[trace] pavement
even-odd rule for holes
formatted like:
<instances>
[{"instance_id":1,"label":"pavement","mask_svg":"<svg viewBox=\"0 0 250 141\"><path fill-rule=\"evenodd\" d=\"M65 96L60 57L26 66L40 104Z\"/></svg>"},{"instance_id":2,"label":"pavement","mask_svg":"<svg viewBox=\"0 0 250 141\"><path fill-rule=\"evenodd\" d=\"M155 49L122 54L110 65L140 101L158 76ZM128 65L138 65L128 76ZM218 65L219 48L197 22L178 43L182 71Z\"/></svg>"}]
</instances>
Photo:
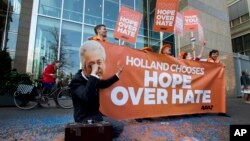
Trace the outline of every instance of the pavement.
<instances>
[{"instance_id":1,"label":"pavement","mask_svg":"<svg viewBox=\"0 0 250 141\"><path fill-rule=\"evenodd\" d=\"M227 96L226 103L227 104L226 106L227 114L232 117L230 117L231 121L231 124L242 124L246 125L246 124L250 125L250 104L247 104L243 102L243 98L238 98L235 96Z\"/></svg>"},{"instance_id":2,"label":"pavement","mask_svg":"<svg viewBox=\"0 0 250 141\"><path fill-rule=\"evenodd\" d=\"M229 126L232 124L250 124L250 104L245 104L241 98L236 98L236 96L227 96L227 116L220 116L216 114L192 115L150 119L139 122L132 120L123 121L125 125L124 131L117 140L121 141L184 141L188 140L193 141L225 141L229 140ZM73 109L65 109L57 108L52 105L51 107L35 108L31 110L21 110L15 107L0 107L0 141L27 141L25 140L34 141L64 141L64 128L67 123L73 122Z\"/></svg>"}]
</instances>

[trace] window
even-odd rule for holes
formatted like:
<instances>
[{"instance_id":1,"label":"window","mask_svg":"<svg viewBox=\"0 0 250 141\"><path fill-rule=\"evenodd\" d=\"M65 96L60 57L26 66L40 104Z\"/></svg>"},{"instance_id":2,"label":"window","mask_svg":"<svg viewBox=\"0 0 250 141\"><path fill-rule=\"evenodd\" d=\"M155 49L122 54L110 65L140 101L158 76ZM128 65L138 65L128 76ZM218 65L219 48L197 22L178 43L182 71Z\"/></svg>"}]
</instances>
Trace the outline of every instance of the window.
<instances>
[{"instance_id":1,"label":"window","mask_svg":"<svg viewBox=\"0 0 250 141\"><path fill-rule=\"evenodd\" d=\"M242 22L244 22L248 20L249 20L249 13L246 14L242 16L241 15Z\"/></svg>"},{"instance_id":2,"label":"window","mask_svg":"<svg viewBox=\"0 0 250 141\"><path fill-rule=\"evenodd\" d=\"M107 27L113 29L115 28L116 22L118 17L119 11L119 0L105 0L104 3L104 23L106 26Z\"/></svg>"},{"instance_id":3,"label":"window","mask_svg":"<svg viewBox=\"0 0 250 141\"><path fill-rule=\"evenodd\" d=\"M149 35L151 38L160 39L160 35L159 32L155 32L153 31L154 17L155 11L156 1L153 0L149 2L149 8L150 6L149 13L150 11L149 16L149 31L150 29Z\"/></svg>"},{"instance_id":4,"label":"window","mask_svg":"<svg viewBox=\"0 0 250 141\"><path fill-rule=\"evenodd\" d=\"M21 15L12 13L11 15L10 26L9 31L16 32L18 32L19 20L20 16Z\"/></svg>"},{"instance_id":5,"label":"window","mask_svg":"<svg viewBox=\"0 0 250 141\"><path fill-rule=\"evenodd\" d=\"M82 28L81 24L77 24L68 22L63 22L62 28L61 43L60 60L62 64L61 67L61 69L66 75L75 74L80 67L79 50L81 43L81 32Z\"/></svg>"},{"instance_id":6,"label":"window","mask_svg":"<svg viewBox=\"0 0 250 141\"><path fill-rule=\"evenodd\" d=\"M250 34L248 34L243 37L244 39L244 46L245 50L249 50L250 52Z\"/></svg>"},{"instance_id":7,"label":"window","mask_svg":"<svg viewBox=\"0 0 250 141\"><path fill-rule=\"evenodd\" d=\"M116 40L113 35L114 33L114 31L112 30L108 30L107 33L107 38L108 42L116 44L119 44L119 40Z\"/></svg>"},{"instance_id":8,"label":"window","mask_svg":"<svg viewBox=\"0 0 250 141\"><path fill-rule=\"evenodd\" d=\"M235 26L240 24L240 18L239 18L232 20L232 25Z\"/></svg>"},{"instance_id":9,"label":"window","mask_svg":"<svg viewBox=\"0 0 250 141\"><path fill-rule=\"evenodd\" d=\"M17 34L15 33L9 32L8 35L7 44L7 48L10 54L12 61L15 57L16 48L17 38Z\"/></svg>"},{"instance_id":10,"label":"window","mask_svg":"<svg viewBox=\"0 0 250 141\"><path fill-rule=\"evenodd\" d=\"M83 0L64 0L64 4L63 17L65 19L79 22L83 22L82 21L83 14L82 16L83 10Z\"/></svg>"},{"instance_id":11,"label":"window","mask_svg":"<svg viewBox=\"0 0 250 141\"><path fill-rule=\"evenodd\" d=\"M233 39L233 51L237 53L237 52L242 53L243 53L243 49L242 38L240 37L236 37L238 38Z\"/></svg>"},{"instance_id":12,"label":"window","mask_svg":"<svg viewBox=\"0 0 250 141\"><path fill-rule=\"evenodd\" d=\"M83 42L88 40L89 37L95 36L94 27L94 26L85 25L84 28Z\"/></svg>"},{"instance_id":13,"label":"window","mask_svg":"<svg viewBox=\"0 0 250 141\"><path fill-rule=\"evenodd\" d=\"M85 3L86 1L85 5L86 3L85 10L85 20L84 22L88 24L97 25L102 23L102 0L86 0Z\"/></svg>"},{"instance_id":14,"label":"window","mask_svg":"<svg viewBox=\"0 0 250 141\"><path fill-rule=\"evenodd\" d=\"M126 6L127 8L134 9L134 0L121 0L121 4L122 6Z\"/></svg>"},{"instance_id":15,"label":"window","mask_svg":"<svg viewBox=\"0 0 250 141\"><path fill-rule=\"evenodd\" d=\"M146 46L149 46L150 47L147 42L149 40L145 37L138 36L137 38L136 45L136 49L141 49Z\"/></svg>"},{"instance_id":16,"label":"window","mask_svg":"<svg viewBox=\"0 0 250 141\"><path fill-rule=\"evenodd\" d=\"M59 42L59 20L48 18L42 17L38 17L37 28L35 40L34 58L33 65L33 71L36 75L36 77L40 76L44 68L48 63L52 63L55 59L57 59L58 50Z\"/></svg>"},{"instance_id":17,"label":"window","mask_svg":"<svg viewBox=\"0 0 250 141\"><path fill-rule=\"evenodd\" d=\"M140 26L139 33L137 34L141 35L148 36L148 23L147 8L147 1L139 0L137 0L135 4L135 10L141 13L142 15L143 13L143 15Z\"/></svg>"},{"instance_id":18,"label":"window","mask_svg":"<svg viewBox=\"0 0 250 141\"><path fill-rule=\"evenodd\" d=\"M8 21L7 28L8 32L6 34L6 39L5 41L7 42L6 46L10 54L12 60L16 59L15 58L16 47L17 39L17 35L18 31L19 23L21 8L21 0L9 0L10 2L10 11ZM1 29L2 31L5 26L1 26L4 27ZM6 21L4 20L3 20L4 22Z\"/></svg>"},{"instance_id":19,"label":"window","mask_svg":"<svg viewBox=\"0 0 250 141\"><path fill-rule=\"evenodd\" d=\"M58 17L58 19L61 15L61 6L62 0L40 0L39 7L39 14L48 15L46 16Z\"/></svg>"}]
</instances>

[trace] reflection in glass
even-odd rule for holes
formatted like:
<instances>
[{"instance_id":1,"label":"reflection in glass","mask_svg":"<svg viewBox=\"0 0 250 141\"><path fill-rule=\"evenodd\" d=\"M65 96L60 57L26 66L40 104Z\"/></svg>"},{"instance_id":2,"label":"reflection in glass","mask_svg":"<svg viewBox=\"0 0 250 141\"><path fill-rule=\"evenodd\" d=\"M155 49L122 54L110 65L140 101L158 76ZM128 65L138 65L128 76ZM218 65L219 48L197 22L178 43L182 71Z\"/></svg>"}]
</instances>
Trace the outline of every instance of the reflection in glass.
<instances>
[{"instance_id":1,"label":"reflection in glass","mask_svg":"<svg viewBox=\"0 0 250 141\"><path fill-rule=\"evenodd\" d=\"M61 5L62 0L40 0L39 7L39 14L48 15L48 16L57 17L59 18L61 15L61 7L62 3Z\"/></svg>"},{"instance_id":2,"label":"reflection in glass","mask_svg":"<svg viewBox=\"0 0 250 141\"><path fill-rule=\"evenodd\" d=\"M20 14L21 8L21 4L22 0L9 0L11 4L11 12L16 14Z\"/></svg>"},{"instance_id":3,"label":"reflection in glass","mask_svg":"<svg viewBox=\"0 0 250 141\"><path fill-rule=\"evenodd\" d=\"M148 41L147 37L143 37L139 36L138 35L136 45L136 49L141 49L145 46L148 46L147 40ZM149 47L150 47L150 46L149 45Z\"/></svg>"},{"instance_id":4,"label":"reflection in glass","mask_svg":"<svg viewBox=\"0 0 250 141\"><path fill-rule=\"evenodd\" d=\"M102 22L102 18L101 20L102 14L102 0L89 0L85 1L85 17L84 21L85 23L95 25L103 23Z\"/></svg>"},{"instance_id":5,"label":"reflection in glass","mask_svg":"<svg viewBox=\"0 0 250 141\"><path fill-rule=\"evenodd\" d=\"M64 0L64 4L63 17L65 19L79 22L83 22L82 21L83 14L82 16L83 10L83 0Z\"/></svg>"},{"instance_id":6,"label":"reflection in glass","mask_svg":"<svg viewBox=\"0 0 250 141\"><path fill-rule=\"evenodd\" d=\"M60 54L60 60L62 64L60 70L62 70L66 75L75 74L80 67L79 54L79 48L81 44L81 26L82 25L73 23L67 22L63 22L61 40L61 46L62 46Z\"/></svg>"},{"instance_id":7,"label":"reflection in glass","mask_svg":"<svg viewBox=\"0 0 250 141\"><path fill-rule=\"evenodd\" d=\"M21 15L17 14L12 13L12 16L10 17L12 17L10 21L10 26L9 31L16 32L18 32L19 20L20 16Z\"/></svg>"},{"instance_id":8,"label":"reflection in glass","mask_svg":"<svg viewBox=\"0 0 250 141\"><path fill-rule=\"evenodd\" d=\"M37 29L36 33L35 42L34 59L33 64L33 71L36 76L36 78L41 75L42 71L47 64L51 63L58 58L57 57L57 56L59 44L59 20L42 17L38 17Z\"/></svg>"},{"instance_id":9,"label":"reflection in glass","mask_svg":"<svg viewBox=\"0 0 250 141\"><path fill-rule=\"evenodd\" d=\"M139 33L137 34L141 35L148 36L148 29L147 31L148 26L148 22L147 17L148 19L147 12L147 1L139 0L137 0L135 4L135 10L141 13L142 15L143 13L143 15L140 26Z\"/></svg>"},{"instance_id":10,"label":"reflection in glass","mask_svg":"<svg viewBox=\"0 0 250 141\"><path fill-rule=\"evenodd\" d=\"M108 30L107 33L107 38L108 42L116 44L119 44L119 40L116 40L113 35L114 33L114 31L112 30Z\"/></svg>"},{"instance_id":11,"label":"reflection in glass","mask_svg":"<svg viewBox=\"0 0 250 141\"><path fill-rule=\"evenodd\" d=\"M9 32L8 34L7 45L7 49L9 52L12 60L14 60L15 56L16 48L17 39L17 35L18 34L14 33Z\"/></svg>"},{"instance_id":12,"label":"reflection in glass","mask_svg":"<svg viewBox=\"0 0 250 141\"><path fill-rule=\"evenodd\" d=\"M134 0L121 0L121 3L122 5L127 7L131 9L134 9ZM138 0L136 0L136 1L137 1Z\"/></svg>"},{"instance_id":13,"label":"reflection in glass","mask_svg":"<svg viewBox=\"0 0 250 141\"><path fill-rule=\"evenodd\" d=\"M104 3L104 23L106 26L106 27L114 29L116 24L116 22L119 12L119 0L105 0Z\"/></svg>"},{"instance_id":14,"label":"reflection in glass","mask_svg":"<svg viewBox=\"0 0 250 141\"><path fill-rule=\"evenodd\" d=\"M150 47L151 45L154 49L155 50L159 50L160 46L160 34L159 32L155 32L153 31L154 17L155 12L156 0L153 0L148 3L149 5L149 13L150 11L149 16L149 35L150 39L149 41Z\"/></svg>"},{"instance_id":15,"label":"reflection in glass","mask_svg":"<svg viewBox=\"0 0 250 141\"><path fill-rule=\"evenodd\" d=\"M0 37L1 43L0 41L1 46L2 48L2 46L1 42L5 42L3 44L3 48L7 48L7 49L9 52L12 59L14 61L16 49L17 37L19 22L21 7L21 0L9 0L9 3L5 5L1 2L0 19ZM5 25L6 19L5 17L7 16L8 15L7 21L7 25ZM7 10L8 9L10 10Z\"/></svg>"},{"instance_id":16,"label":"reflection in glass","mask_svg":"<svg viewBox=\"0 0 250 141\"><path fill-rule=\"evenodd\" d=\"M94 26L90 26L86 25L85 24L84 29L83 42L88 40L89 37L95 36L94 30Z\"/></svg>"}]
</instances>

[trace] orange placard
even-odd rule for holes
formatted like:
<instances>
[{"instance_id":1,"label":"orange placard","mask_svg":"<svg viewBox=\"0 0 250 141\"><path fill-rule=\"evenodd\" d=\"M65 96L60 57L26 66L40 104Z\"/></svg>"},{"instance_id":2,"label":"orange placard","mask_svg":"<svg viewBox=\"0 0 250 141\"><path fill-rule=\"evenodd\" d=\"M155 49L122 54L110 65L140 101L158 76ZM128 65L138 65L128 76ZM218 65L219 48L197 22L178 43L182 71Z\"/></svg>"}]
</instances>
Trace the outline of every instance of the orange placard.
<instances>
[{"instance_id":1,"label":"orange placard","mask_svg":"<svg viewBox=\"0 0 250 141\"><path fill-rule=\"evenodd\" d=\"M193 61L183 60L169 56L164 55L151 52L145 52L127 47L120 47L120 46L108 43L102 43L105 48L107 58L106 63L106 71L105 78L106 78L115 74L117 70L117 61L124 65L124 69L120 76L118 81L109 87L100 91L100 109L103 114L115 119L129 119L151 117L157 117L175 115L179 115L199 113L225 113L225 89L224 66L221 64Z\"/></svg>"},{"instance_id":2,"label":"orange placard","mask_svg":"<svg viewBox=\"0 0 250 141\"><path fill-rule=\"evenodd\" d=\"M159 32L170 32L170 33L174 32L174 28L176 16L178 9L179 0L157 0L155 11L154 24L154 31Z\"/></svg>"},{"instance_id":3,"label":"orange placard","mask_svg":"<svg viewBox=\"0 0 250 141\"><path fill-rule=\"evenodd\" d=\"M116 27L114 33L114 38L120 39L127 42L135 43L138 33L140 25L141 20L142 18L142 14L138 12L132 10L123 6L122 6L120 11L116 25Z\"/></svg>"},{"instance_id":4,"label":"orange placard","mask_svg":"<svg viewBox=\"0 0 250 141\"><path fill-rule=\"evenodd\" d=\"M177 12L175 26L175 33L176 35L183 36L183 17L181 13Z\"/></svg>"},{"instance_id":5,"label":"orange placard","mask_svg":"<svg viewBox=\"0 0 250 141\"><path fill-rule=\"evenodd\" d=\"M184 20L184 31L187 32L194 32L198 30L198 24L199 20L198 15L198 11L196 10L187 10L183 12Z\"/></svg>"}]
</instances>

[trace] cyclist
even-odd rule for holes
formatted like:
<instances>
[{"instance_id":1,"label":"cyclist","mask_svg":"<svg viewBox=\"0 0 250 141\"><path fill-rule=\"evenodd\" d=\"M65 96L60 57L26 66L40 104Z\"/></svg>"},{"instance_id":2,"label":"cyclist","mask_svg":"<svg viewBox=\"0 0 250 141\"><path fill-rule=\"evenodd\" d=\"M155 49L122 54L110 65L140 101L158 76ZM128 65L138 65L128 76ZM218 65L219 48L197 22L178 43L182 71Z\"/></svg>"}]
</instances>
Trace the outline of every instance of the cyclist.
<instances>
[{"instance_id":1,"label":"cyclist","mask_svg":"<svg viewBox=\"0 0 250 141\"><path fill-rule=\"evenodd\" d=\"M61 64L59 60L55 60L52 64L48 64L45 69L42 76L43 89L43 93L47 93L51 91L55 86L56 82L56 70L60 67L60 63ZM57 105L58 105L58 103L55 98L54 96L54 100Z\"/></svg>"}]
</instances>

